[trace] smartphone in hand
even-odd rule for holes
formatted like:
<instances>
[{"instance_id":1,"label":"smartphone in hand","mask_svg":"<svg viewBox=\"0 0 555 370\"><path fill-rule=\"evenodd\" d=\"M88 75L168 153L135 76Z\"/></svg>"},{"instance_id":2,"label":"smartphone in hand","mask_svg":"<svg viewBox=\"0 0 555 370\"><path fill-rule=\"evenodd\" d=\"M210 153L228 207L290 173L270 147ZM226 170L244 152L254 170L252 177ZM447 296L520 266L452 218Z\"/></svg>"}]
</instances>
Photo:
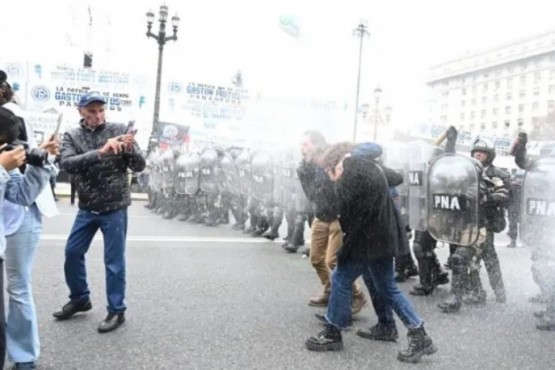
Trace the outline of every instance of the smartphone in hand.
<instances>
[{"instance_id":1,"label":"smartphone in hand","mask_svg":"<svg viewBox=\"0 0 555 370\"><path fill-rule=\"evenodd\" d=\"M133 120L131 121L129 121L129 122L126 129L126 134L136 135L135 134L137 133L137 129L135 127L135 121Z\"/></svg>"}]
</instances>

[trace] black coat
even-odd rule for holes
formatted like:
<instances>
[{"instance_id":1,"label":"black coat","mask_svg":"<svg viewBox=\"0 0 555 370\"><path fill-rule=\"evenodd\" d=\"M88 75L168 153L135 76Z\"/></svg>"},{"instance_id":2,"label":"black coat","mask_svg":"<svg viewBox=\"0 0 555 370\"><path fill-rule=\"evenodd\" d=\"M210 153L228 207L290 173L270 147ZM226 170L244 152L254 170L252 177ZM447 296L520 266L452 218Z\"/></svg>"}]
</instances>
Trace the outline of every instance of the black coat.
<instances>
[{"instance_id":1,"label":"black coat","mask_svg":"<svg viewBox=\"0 0 555 370\"><path fill-rule=\"evenodd\" d=\"M390 195L388 182L383 170L374 161L358 157L351 157L344 160L343 165L344 171L342 176L336 183L336 190L339 202L340 223L344 234L343 239L343 245L338 252L338 262L341 263L349 260L365 262L402 254L401 250L403 246L402 239L405 231Z\"/></svg>"},{"instance_id":2,"label":"black coat","mask_svg":"<svg viewBox=\"0 0 555 370\"><path fill-rule=\"evenodd\" d=\"M93 212L107 212L122 209L130 205L131 201L128 177L128 169L140 173L145 167L145 161L139 147L135 144L133 152L128 154L111 155L100 158L98 151L110 138L125 134L126 126L122 124L114 124L108 123L100 126L94 130L85 127L82 121L80 126L66 132L62 141L61 156L61 167L71 175L77 186L79 202L79 208L85 210Z\"/></svg>"},{"instance_id":3,"label":"black coat","mask_svg":"<svg viewBox=\"0 0 555 370\"><path fill-rule=\"evenodd\" d=\"M323 169L315 164L302 161L297 170L297 174L303 190L308 199L314 204L314 211L315 217L324 222L330 222L338 219L339 207L333 183L326 174Z\"/></svg>"}]
</instances>

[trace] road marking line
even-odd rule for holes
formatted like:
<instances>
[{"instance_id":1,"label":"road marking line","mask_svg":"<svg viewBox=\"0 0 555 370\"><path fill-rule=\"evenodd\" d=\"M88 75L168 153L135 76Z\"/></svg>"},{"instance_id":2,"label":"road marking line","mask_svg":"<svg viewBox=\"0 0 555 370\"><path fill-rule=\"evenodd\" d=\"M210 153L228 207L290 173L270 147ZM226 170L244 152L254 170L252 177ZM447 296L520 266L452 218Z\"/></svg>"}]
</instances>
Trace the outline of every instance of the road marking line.
<instances>
[{"instance_id":1,"label":"road marking line","mask_svg":"<svg viewBox=\"0 0 555 370\"><path fill-rule=\"evenodd\" d=\"M191 243L196 242L203 243L245 243L254 244L275 243L265 239L253 238L225 237L204 237L200 236L182 237L177 236L173 237L171 236L167 237L159 236L127 236L127 242L169 242L176 243L180 242ZM66 241L69 235L51 234L43 234L40 240L53 241ZM94 237L93 241L102 241L103 239L100 233L99 236Z\"/></svg>"}]
</instances>

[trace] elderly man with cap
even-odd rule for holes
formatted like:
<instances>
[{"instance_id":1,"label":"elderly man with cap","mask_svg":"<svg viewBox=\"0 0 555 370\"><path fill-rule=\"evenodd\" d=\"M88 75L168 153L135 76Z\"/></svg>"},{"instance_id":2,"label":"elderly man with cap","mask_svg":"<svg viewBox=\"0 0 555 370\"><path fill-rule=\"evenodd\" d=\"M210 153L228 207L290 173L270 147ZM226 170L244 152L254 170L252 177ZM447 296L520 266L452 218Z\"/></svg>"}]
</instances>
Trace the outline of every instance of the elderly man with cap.
<instances>
[{"instance_id":1,"label":"elderly man with cap","mask_svg":"<svg viewBox=\"0 0 555 370\"><path fill-rule=\"evenodd\" d=\"M127 227L127 208L131 202L129 184L127 178L128 169L139 173L145 166L145 160L138 146L134 140L134 133L127 130L124 125L105 122L105 101L103 96L96 92L90 92L83 95L77 105L82 118L78 127L66 132L62 141L61 160L61 167L75 177L78 195L79 210L65 248L65 279L70 291L69 302L52 315L59 320L67 320L77 313L90 310L92 305L89 297L90 293L86 278L85 255L98 229L102 231L104 239L104 258L106 278L107 316L99 325L98 332L103 333L117 329L125 320L125 250Z\"/></svg>"}]
</instances>

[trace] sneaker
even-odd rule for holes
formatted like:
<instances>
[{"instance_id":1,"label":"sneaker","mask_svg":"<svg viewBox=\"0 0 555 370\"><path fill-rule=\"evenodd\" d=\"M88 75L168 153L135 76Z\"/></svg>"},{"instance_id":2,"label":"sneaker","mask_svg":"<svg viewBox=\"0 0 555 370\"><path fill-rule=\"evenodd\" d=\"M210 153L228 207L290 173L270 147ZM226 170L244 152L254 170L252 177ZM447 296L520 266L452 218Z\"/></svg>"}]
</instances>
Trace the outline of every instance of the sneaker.
<instances>
[{"instance_id":1,"label":"sneaker","mask_svg":"<svg viewBox=\"0 0 555 370\"><path fill-rule=\"evenodd\" d=\"M330 324L325 317L325 315L321 314L314 314L314 317L322 323L328 325ZM350 316L348 322L346 326L346 328L352 327L353 323L353 318L354 317Z\"/></svg>"},{"instance_id":2,"label":"sneaker","mask_svg":"<svg viewBox=\"0 0 555 370\"><path fill-rule=\"evenodd\" d=\"M517 247L516 242L517 241L512 240L511 241L507 246L509 248L515 248Z\"/></svg>"},{"instance_id":3,"label":"sneaker","mask_svg":"<svg viewBox=\"0 0 555 370\"><path fill-rule=\"evenodd\" d=\"M269 230L262 234L262 238L263 237L267 239L272 241L279 237L279 234L272 231L273 230Z\"/></svg>"},{"instance_id":4,"label":"sneaker","mask_svg":"<svg viewBox=\"0 0 555 370\"><path fill-rule=\"evenodd\" d=\"M363 338L379 341L391 341L393 342L397 340L399 336L396 326L389 327L379 323L374 326L369 328L368 330L362 329L357 330L357 335Z\"/></svg>"},{"instance_id":5,"label":"sneaker","mask_svg":"<svg viewBox=\"0 0 555 370\"><path fill-rule=\"evenodd\" d=\"M313 351L338 351L343 350L343 344L342 340L341 331L333 326L328 324L324 330L317 334L317 336L313 336L308 338L305 343L307 349Z\"/></svg>"},{"instance_id":6,"label":"sneaker","mask_svg":"<svg viewBox=\"0 0 555 370\"><path fill-rule=\"evenodd\" d=\"M414 329L409 329L407 336L408 338L408 348L405 350L399 352L397 359L402 362L411 363L415 363L419 362L421 358L425 355L430 355L436 352L437 350L431 338L427 334L424 329L423 325L418 328Z\"/></svg>"},{"instance_id":7,"label":"sneaker","mask_svg":"<svg viewBox=\"0 0 555 370\"><path fill-rule=\"evenodd\" d=\"M54 317L59 320L66 320L70 318L74 315L79 312L85 312L91 310L92 306L91 302L87 299L86 301L71 301L64 305L61 310L54 313L53 314Z\"/></svg>"},{"instance_id":8,"label":"sneaker","mask_svg":"<svg viewBox=\"0 0 555 370\"><path fill-rule=\"evenodd\" d=\"M98 328L98 332L101 333L106 333L112 331L116 329L125 322L125 316L124 312L119 312L121 313L108 313L107 317L101 322Z\"/></svg>"}]
</instances>

